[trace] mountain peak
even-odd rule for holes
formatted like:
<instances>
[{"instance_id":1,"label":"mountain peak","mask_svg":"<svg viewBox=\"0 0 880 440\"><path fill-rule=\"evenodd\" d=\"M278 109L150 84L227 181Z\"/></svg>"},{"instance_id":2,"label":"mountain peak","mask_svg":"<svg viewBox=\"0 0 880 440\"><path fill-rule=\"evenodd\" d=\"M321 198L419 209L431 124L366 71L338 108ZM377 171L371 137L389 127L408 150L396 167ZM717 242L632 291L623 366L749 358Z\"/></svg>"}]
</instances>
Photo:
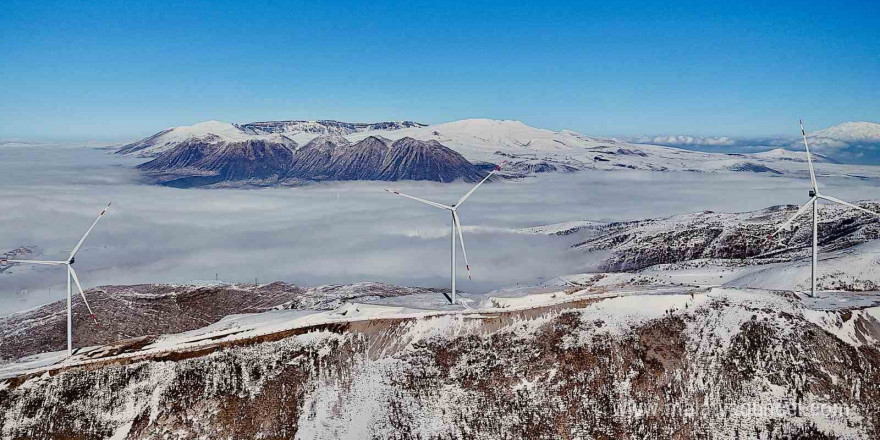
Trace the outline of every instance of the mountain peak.
<instances>
[{"instance_id":1,"label":"mountain peak","mask_svg":"<svg viewBox=\"0 0 880 440\"><path fill-rule=\"evenodd\" d=\"M866 121L853 121L841 123L825 129L816 131L809 134L810 137L825 138L853 142L859 142L857 141L876 143L880 142L880 124Z\"/></svg>"}]
</instances>

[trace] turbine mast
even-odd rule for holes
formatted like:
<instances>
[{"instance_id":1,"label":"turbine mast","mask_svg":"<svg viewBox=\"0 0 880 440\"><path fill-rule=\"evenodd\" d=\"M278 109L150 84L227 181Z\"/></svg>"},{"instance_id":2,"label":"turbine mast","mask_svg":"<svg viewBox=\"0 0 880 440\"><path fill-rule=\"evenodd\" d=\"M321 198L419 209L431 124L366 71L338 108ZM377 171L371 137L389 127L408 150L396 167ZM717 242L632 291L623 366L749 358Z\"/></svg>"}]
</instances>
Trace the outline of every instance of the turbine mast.
<instances>
[{"instance_id":1,"label":"turbine mast","mask_svg":"<svg viewBox=\"0 0 880 440\"><path fill-rule=\"evenodd\" d=\"M73 339L72 328L72 305L71 282L70 265L69 267L69 263L66 268L68 273L66 274L67 280L67 345L68 357L72 356L72 343Z\"/></svg>"},{"instance_id":2,"label":"turbine mast","mask_svg":"<svg viewBox=\"0 0 880 440\"><path fill-rule=\"evenodd\" d=\"M812 203L813 207L812 212L813 216L812 235L812 250L811 273L811 297L817 297L817 286L818 240L818 200L814 199Z\"/></svg>"},{"instance_id":3,"label":"turbine mast","mask_svg":"<svg viewBox=\"0 0 880 440\"><path fill-rule=\"evenodd\" d=\"M451 297L451 302L453 305L456 304L456 244L455 211L452 211L451 226Z\"/></svg>"}]
</instances>

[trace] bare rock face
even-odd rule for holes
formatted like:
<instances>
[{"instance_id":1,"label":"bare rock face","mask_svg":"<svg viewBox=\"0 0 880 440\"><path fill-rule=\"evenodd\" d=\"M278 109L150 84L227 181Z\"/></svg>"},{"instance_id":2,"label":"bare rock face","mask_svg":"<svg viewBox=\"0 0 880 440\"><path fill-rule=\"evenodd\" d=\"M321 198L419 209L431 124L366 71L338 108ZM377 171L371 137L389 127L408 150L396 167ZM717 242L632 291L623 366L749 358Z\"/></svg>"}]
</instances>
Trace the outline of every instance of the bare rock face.
<instances>
[{"instance_id":1,"label":"bare rock face","mask_svg":"<svg viewBox=\"0 0 880 440\"><path fill-rule=\"evenodd\" d=\"M155 176L172 186L184 187L205 185L220 182L245 180L276 181L288 173L294 160L294 150L296 143L288 140L280 142L262 139L254 139L237 142L225 142L218 144L212 144L197 140L186 141L149 162L139 165L138 168Z\"/></svg>"},{"instance_id":2,"label":"bare rock face","mask_svg":"<svg viewBox=\"0 0 880 440\"><path fill-rule=\"evenodd\" d=\"M332 180L331 177L334 174L332 166L332 159L335 151L338 149L348 145L349 141L344 138L337 136L319 136L309 142L299 150L297 152L292 166L285 176L309 180L319 181L324 180Z\"/></svg>"},{"instance_id":3,"label":"bare rock face","mask_svg":"<svg viewBox=\"0 0 880 440\"><path fill-rule=\"evenodd\" d=\"M279 140L264 139L214 143L196 139L183 142L152 160L138 166L151 180L168 186L187 187L241 183L260 185L272 185L287 182L339 180L430 180L442 182L461 180L470 182L479 180L484 174L458 153L434 141L425 142L405 137L393 143L373 136L368 137L354 144L339 135L325 135L313 139L299 149L294 141L281 136Z\"/></svg>"},{"instance_id":4,"label":"bare rock face","mask_svg":"<svg viewBox=\"0 0 880 440\"><path fill-rule=\"evenodd\" d=\"M459 154L434 140L425 142L410 138L403 138L394 142L377 176L377 180L429 180L443 182L450 182L461 179L470 182L479 180L482 176L471 163Z\"/></svg>"},{"instance_id":5,"label":"bare rock face","mask_svg":"<svg viewBox=\"0 0 880 440\"><path fill-rule=\"evenodd\" d=\"M377 173L381 168L390 148L386 141L374 136L370 136L352 145L345 144L337 148L337 152L332 156L331 165L334 180L378 180Z\"/></svg>"}]
</instances>

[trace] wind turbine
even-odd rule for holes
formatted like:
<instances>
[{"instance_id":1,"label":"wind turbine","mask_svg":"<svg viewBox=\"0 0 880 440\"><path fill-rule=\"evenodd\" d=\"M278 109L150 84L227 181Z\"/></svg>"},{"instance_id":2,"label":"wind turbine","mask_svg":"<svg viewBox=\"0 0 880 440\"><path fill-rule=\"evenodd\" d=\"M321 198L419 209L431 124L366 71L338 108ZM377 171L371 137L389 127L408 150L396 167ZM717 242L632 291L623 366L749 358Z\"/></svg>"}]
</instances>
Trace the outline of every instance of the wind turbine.
<instances>
[{"instance_id":1,"label":"wind turbine","mask_svg":"<svg viewBox=\"0 0 880 440\"><path fill-rule=\"evenodd\" d=\"M809 192L810 200L797 211L789 220L784 223L772 234L768 238L772 239L772 237L789 227L795 219L805 213L808 209L812 207L812 253L811 276L811 292L810 296L815 297L817 289L818 236L818 204L819 200L823 200L843 205L875 216L880 217L880 213L875 212L841 200L827 195L821 194L818 187L810 152L802 120L799 120L803 141L807 155L812 188Z\"/></svg>"},{"instance_id":2,"label":"wind turbine","mask_svg":"<svg viewBox=\"0 0 880 440\"><path fill-rule=\"evenodd\" d=\"M386 191L432 206L449 211L451 214L451 303L456 304L456 233L458 234L465 263L468 274L468 278L471 279L470 269L467 258L459 217L457 210L475 191L495 173L501 169L505 162L500 163L489 174L466 193L454 205L446 205L430 201L398 192L387 188Z\"/></svg>"},{"instance_id":3,"label":"wind turbine","mask_svg":"<svg viewBox=\"0 0 880 440\"><path fill-rule=\"evenodd\" d=\"M87 237L106 212L110 206L109 202L107 205L88 229L73 249L67 259L63 261L18 260L12 259L6 259L0 260L0 263L14 263L44 265L57 266L66 266L67 272L67 346L68 356L72 356L72 303L71 280L72 279L81 295L93 321L100 326L87 300L79 280L73 266L75 262L75 257Z\"/></svg>"}]
</instances>

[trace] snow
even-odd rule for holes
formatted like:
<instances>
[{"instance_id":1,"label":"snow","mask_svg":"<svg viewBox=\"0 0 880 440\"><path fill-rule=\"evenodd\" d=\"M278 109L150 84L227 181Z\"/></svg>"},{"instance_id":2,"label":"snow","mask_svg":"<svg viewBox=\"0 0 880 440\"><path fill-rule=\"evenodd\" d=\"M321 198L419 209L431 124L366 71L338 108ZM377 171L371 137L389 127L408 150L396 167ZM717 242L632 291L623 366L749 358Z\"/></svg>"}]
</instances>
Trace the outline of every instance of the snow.
<instances>
[{"instance_id":1,"label":"snow","mask_svg":"<svg viewBox=\"0 0 880 440\"><path fill-rule=\"evenodd\" d=\"M826 290L833 287L835 281L851 284L865 284L869 282L880 286L880 241L873 240L846 249L832 252L821 252L819 256L817 277L820 290ZM781 263L762 266L753 266L739 271L738 275L725 283L729 286L787 290L810 290L810 281L811 263L809 257L788 263Z\"/></svg>"},{"instance_id":2,"label":"snow","mask_svg":"<svg viewBox=\"0 0 880 440\"><path fill-rule=\"evenodd\" d=\"M780 148L775 149L763 152L755 153L751 156L758 158L770 160L784 160L807 163L807 159L805 151L797 151ZM812 156L814 163L821 163L832 162L824 156L813 153Z\"/></svg>"},{"instance_id":3,"label":"snow","mask_svg":"<svg viewBox=\"0 0 880 440\"><path fill-rule=\"evenodd\" d=\"M808 136L812 138L826 138L850 142L880 142L880 124L869 122L846 122L821 130L811 132Z\"/></svg>"},{"instance_id":4,"label":"snow","mask_svg":"<svg viewBox=\"0 0 880 440\"><path fill-rule=\"evenodd\" d=\"M681 334L687 347L685 354L695 371L692 378L678 371L674 386L704 388L707 409L726 404L734 427L761 426L775 415L757 411L781 410L779 417L786 417L793 401L793 388L775 385L759 371L743 385L749 400L728 403L717 389L705 389L706 375L717 374L732 347L733 336L741 334L744 323L776 316L781 312L809 320L851 345L878 342L865 340L854 323L859 319L880 318L880 295L856 303L869 306L853 311L849 324L836 322L837 310L814 308L840 304L832 293L810 303L790 294L756 289L714 288L704 291L669 286L646 286L596 292L548 287L507 289L487 295L468 295L475 309L414 307L425 298L383 298L381 303L349 303L329 312L285 310L230 316L215 324L195 331L161 337L152 348L148 347L136 354L139 358L165 350L181 352L207 344L254 337L263 334L324 323L352 322L373 319L408 319L393 331L394 343L371 345L370 350L381 349L382 353L367 352L345 366L352 369L319 374L303 398L297 422L297 438L354 438L394 436L393 426L386 423L394 404L414 407L412 431L424 437L443 437L456 414L448 408L470 408L474 393L459 384L459 379L480 372L479 360L462 355L449 369L450 380L427 402L413 403L394 379L411 367L406 361L423 349L422 341L447 342L459 337L493 338L496 332L508 332L528 347L542 328L560 316L556 311L524 318L514 313L500 329L478 323L480 317L583 299L595 300L570 309L585 326L564 336L562 349L608 343L604 335L632 338L656 338L633 331L662 318L675 317L674 323L687 326ZM265 392L280 355L277 343L305 347L322 359L335 356L330 342L358 336L315 329L278 341L205 355L204 364L210 370L204 395L215 396L234 379L240 397L251 398ZM175 383L175 362L148 362L144 371L117 394L118 404L94 417L115 429L111 438L126 438L135 419L149 413L150 421L159 420L174 392L162 387ZM856 438L861 433L860 414L829 414L809 406L824 404L830 399L807 391L799 402L807 423L817 423L823 431ZM514 370L510 388L515 393L540 393L558 369L539 370ZM641 412L634 399L633 376L622 370L615 386L618 404ZM774 319L772 324L780 341L794 337L798 319ZM27 372L33 376L19 387L47 387L55 380L38 368ZM228 363L216 359L239 356L259 371L243 368L233 374ZM553 281L566 285L593 280L597 274L575 274ZM730 434L730 426L713 427L721 437ZM88 360L77 356L66 366L81 365ZM194 413L209 413L212 407L194 408ZM848 379L826 372L833 380L844 381ZM299 358L285 358L287 364L296 365ZM775 346L765 347L773 355ZM9 386L0 380L0 389Z\"/></svg>"},{"instance_id":5,"label":"snow","mask_svg":"<svg viewBox=\"0 0 880 440\"><path fill-rule=\"evenodd\" d=\"M290 140L278 134L257 134L233 123L211 120L188 126L173 127L147 138L122 147L124 151L133 147L139 148L131 153L142 156L156 155L171 149L184 142L195 140L210 144L218 144L228 142L238 142L259 139L290 143Z\"/></svg>"},{"instance_id":6,"label":"snow","mask_svg":"<svg viewBox=\"0 0 880 440\"><path fill-rule=\"evenodd\" d=\"M840 313L826 310L804 310L804 316L811 322L821 327L834 335L838 338L856 347L877 344L878 340L875 336L860 329L867 322L872 323L875 327L880 328L880 307L873 307L865 309L852 311L847 317L843 317Z\"/></svg>"},{"instance_id":7,"label":"snow","mask_svg":"<svg viewBox=\"0 0 880 440\"><path fill-rule=\"evenodd\" d=\"M578 220L553 224L522 228L516 231L518 232L526 234L561 235L567 233L575 232L581 229L598 227L606 224L607 223L584 220Z\"/></svg>"},{"instance_id":8,"label":"snow","mask_svg":"<svg viewBox=\"0 0 880 440\"><path fill-rule=\"evenodd\" d=\"M533 286L505 289L481 295L464 294L459 298L468 305L450 305L442 294L426 293L384 298L363 302L348 302L331 311L303 310L274 310L262 313L230 315L215 323L199 329L182 333L159 336L155 341L137 350L114 356L108 355L108 347L89 347L80 349L69 359L63 351L32 356L0 366L0 379L41 372L60 367L68 367L130 357L142 357L170 351L181 352L231 341L250 339L294 329L324 324L383 319L480 319L496 313L550 306L583 300L596 300L582 307L584 320L603 321L604 331L620 333L639 323L703 306L722 297L729 302L732 297L743 304L775 303L778 309L802 310L805 318L851 344L876 343L874 338L857 329L858 320L880 324L880 294L838 294L825 292L820 298L803 298L795 308L790 300L764 290L736 287L718 288L717 274L727 272L734 274L739 270L749 274L738 279L763 279L754 274L775 270L780 271L779 281L791 282L791 272L770 264L771 268L754 266L737 269L710 266L682 269L655 267L641 273L580 274L567 276L548 281L544 286ZM749 317L729 315L724 323L715 323L720 335L724 333L723 328L738 329L738 323ZM639 286L642 279L663 275L666 283ZM853 318L847 321L841 319L837 310L854 310ZM425 329L429 334L436 329Z\"/></svg>"},{"instance_id":9,"label":"snow","mask_svg":"<svg viewBox=\"0 0 880 440\"><path fill-rule=\"evenodd\" d=\"M146 148L131 153L141 156L152 156L174 147L178 143L194 138L209 143L255 139L272 139L282 142L295 142L300 146L320 135L342 136L351 142L356 142L370 136L381 137L392 141L407 137L424 141L435 140L461 154L470 161L497 163L508 159L514 172L529 174L536 169L562 171L593 169L604 170L639 169L657 171L743 172L763 170L767 173L779 173L807 177L804 154L795 151L775 150L765 153L732 155L700 152L647 144L630 144L611 139L594 138L571 130L554 131L529 126L520 121L481 119L467 119L425 126L418 124L397 124L390 129L383 125L335 123L347 126L322 125L325 121L280 121L276 132L261 131L258 123L240 125L216 121L209 121L189 126L176 127L124 147L122 152L133 146L142 146ZM880 168L823 163L822 173L830 175L880 177Z\"/></svg>"}]
</instances>

